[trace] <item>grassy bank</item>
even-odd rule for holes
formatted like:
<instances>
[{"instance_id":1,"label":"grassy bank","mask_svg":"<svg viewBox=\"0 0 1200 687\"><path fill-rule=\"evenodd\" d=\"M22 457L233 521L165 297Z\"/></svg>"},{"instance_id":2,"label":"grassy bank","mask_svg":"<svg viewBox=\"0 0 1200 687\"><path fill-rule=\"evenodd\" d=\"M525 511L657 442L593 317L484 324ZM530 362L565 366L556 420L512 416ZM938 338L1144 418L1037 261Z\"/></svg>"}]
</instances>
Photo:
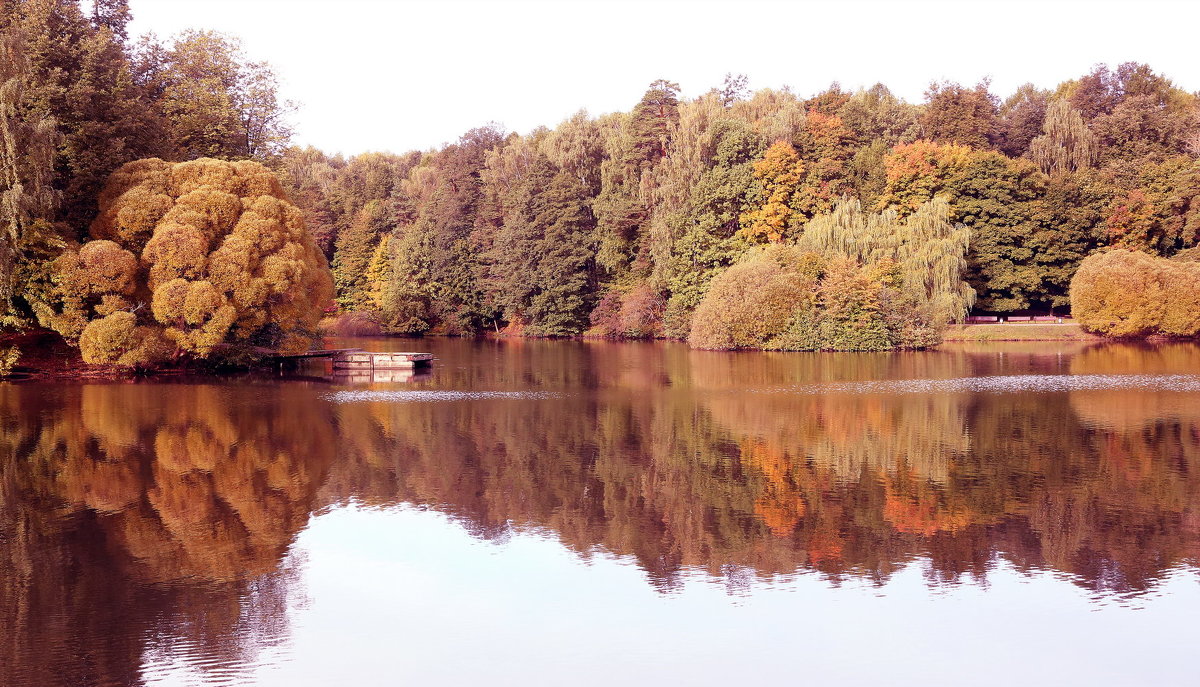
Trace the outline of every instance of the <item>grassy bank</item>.
<instances>
[{"instance_id":1,"label":"grassy bank","mask_svg":"<svg viewBox=\"0 0 1200 687\"><path fill-rule=\"evenodd\" d=\"M1084 332L1078 323L1051 324L1019 323L953 325L946 330L943 340L949 342L1029 341L1099 341L1100 337Z\"/></svg>"}]
</instances>

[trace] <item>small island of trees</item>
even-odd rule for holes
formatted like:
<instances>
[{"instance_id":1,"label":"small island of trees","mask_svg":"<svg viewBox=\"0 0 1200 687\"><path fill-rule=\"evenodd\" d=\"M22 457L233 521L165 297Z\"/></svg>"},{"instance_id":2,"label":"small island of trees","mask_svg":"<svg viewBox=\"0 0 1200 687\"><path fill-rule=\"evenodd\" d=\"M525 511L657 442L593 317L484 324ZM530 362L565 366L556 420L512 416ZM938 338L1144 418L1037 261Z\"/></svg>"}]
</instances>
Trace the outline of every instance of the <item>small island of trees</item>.
<instances>
[{"instance_id":1,"label":"small island of trees","mask_svg":"<svg viewBox=\"0 0 1200 687\"><path fill-rule=\"evenodd\" d=\"M689 98L670 80L654 81L628 112L576 116L522 135L489 123L436 150L343 156L290 146L289 104L279 99L271 67L246 59L236 38L194 30L167 40L128 38L129 9L123 0L16 0L0 10L0 195L0 373L21 357L15 331L53 331L90 362L145 366L303 350L318 340L317 319L336 303L335 332L555 337L674 338L714 349L878 350L935 346L945 326L973 310L994 313L1073 311L1085 328L1109 336L1196 335L1194 257L1200 238L1200 99L1142 63L1102 66L1047 90L1028 83L1002 99L988 84L932 83L921 103L907 103L882 85L848 91L837 84L807 97L784 88L750 91L743 75Z\"/></svg>"}]
</instances>

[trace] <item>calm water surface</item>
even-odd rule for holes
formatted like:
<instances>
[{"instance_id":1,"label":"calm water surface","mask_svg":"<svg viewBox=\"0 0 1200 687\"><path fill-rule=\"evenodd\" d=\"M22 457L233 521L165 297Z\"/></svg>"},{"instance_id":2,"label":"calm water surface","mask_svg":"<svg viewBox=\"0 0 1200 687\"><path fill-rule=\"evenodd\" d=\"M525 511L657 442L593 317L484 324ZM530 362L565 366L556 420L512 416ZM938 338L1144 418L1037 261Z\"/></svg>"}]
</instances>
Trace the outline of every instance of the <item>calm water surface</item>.
<instances>
[{"instance_id":1,"label":"calm water surface","mask_svg":"<svg viewBox=\"0 0 1200 687\"><path fill-rule=\"evenodd\" d=\"M1195 633L1200 604L1200 352L1197 346L992 345L903 354L721 354L659 344L366 340L335 341L378 350L432 350L439 358L431 374L328 380L318 367L293 376L90 384L0 384L0 685L720 684L765 680L780 684L1196 684Z\"/></svg>"}]
</instances>

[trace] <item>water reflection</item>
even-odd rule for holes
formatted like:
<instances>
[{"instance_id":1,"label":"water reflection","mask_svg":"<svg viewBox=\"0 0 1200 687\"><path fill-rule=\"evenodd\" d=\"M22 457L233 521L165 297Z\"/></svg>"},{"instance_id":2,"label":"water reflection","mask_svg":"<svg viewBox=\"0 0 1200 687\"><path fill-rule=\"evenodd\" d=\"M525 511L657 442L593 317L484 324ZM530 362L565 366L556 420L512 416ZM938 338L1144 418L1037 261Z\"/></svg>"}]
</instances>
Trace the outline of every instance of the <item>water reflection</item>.
<instances>
[{"instance_id":1,"label":"water reflection","mask_svg":"<svg viewBox=\"0 0 1200 687\"><path fill-rule=\"evenodd\" d=\"M253 654L259 645L285 633L284 594L288 573L277 568L296 532L306 523L333 457L334 429L328 405L287 402L278 387L132 384L99 384L79 386L0 386L0 495L0 627L8 628L0 655L0 684L136 684L143 645L191 646L190 659L199 664L225 664ZM296 400L296 388L286 398Z\"/></svg>"},{"instance_id":2,"label":"water reflection","mask_svg":"<svg viewBox=\"0 0 1200 687\"><path fill-rule=\"evenodd\" d=\"M441 359L432 374L397 380L284 381L261 379L169 383L0 385L0 684L133 684L180 652L201 673L250 666L288 634L288 591L295 583L288 549L313 513L351 503L369 508L416 505L445 512L476 537L500 541L516 530L548 533L583 559L600 552L636 562L654 587L668 593L699 572L741 589L815 573L834 583L880 584L920 560L929 586L984 583L999 564L1022 572L1054 571L1097 596L1138 594L1200 559L1200 394L1187 381L1200 369L1200 348L1190 345L1047 348L992 345L903 354L722 354L664 344L424 341ZM338 343L369 348L393 345L379 340Z\"/></svg>"}]
</instances>

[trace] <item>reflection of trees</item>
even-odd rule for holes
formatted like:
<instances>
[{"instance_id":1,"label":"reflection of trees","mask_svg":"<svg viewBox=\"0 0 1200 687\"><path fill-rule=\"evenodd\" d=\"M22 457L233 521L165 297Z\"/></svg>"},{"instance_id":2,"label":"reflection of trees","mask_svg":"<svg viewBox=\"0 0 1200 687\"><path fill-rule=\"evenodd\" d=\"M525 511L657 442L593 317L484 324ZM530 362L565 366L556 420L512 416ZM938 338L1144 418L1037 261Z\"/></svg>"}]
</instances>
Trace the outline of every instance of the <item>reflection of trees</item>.
<instances>
[{"instance_id":1,"label":"reflection of trees","mask_svg":"<svg viewBox=\"0 0 1200 687\"><path fill-rule=\"evenodd\" d=\"M245 635L278 634L285 593L277 567L292 538L307 520L314 494L328 468L334 430L322 403L284 403L281 389L228 386L135 385L42 386L0 386L0 416L5 424L0 443L0 518L0 553L0 625L11 629L0 648L0 684L129 684L135 682L145 637L181 639L218 663L255 649L244 642Z\"/></svg>"},{"instance_id":2,"label":"reflection of trees","mask_svg":"<svg viewBox=\"0 0 1200 687\"><path fill-rule=\"evenodd\" d=\"M1177 413L1161 418L1155 434L1094 427L1075 394L884 394L822 389L820 383L895 378L948 378L1031 369L1063 374L1070 359L1030 354L900 354L836 356L709 354L666 347L585 345L549 347L551 377L541 378L525 347L497 364L505 381L489 382L474 368L473 386L504 388L572 389L562 369L605 372L586 379L594 392L546 400L491 400L466 403L349 403L336 408L346 459L337 463L324 499L366 494L375 503L410 501L446 509L484 536L501 535L510 525L548 528L580 553L598 547L635 556L659 584L669 584L683 567L702 568L717 576L730 569L752 569L767 576L811 568L832 576L863 575L881 580L914 556L928 556L934 578L951 582L964 574L982 576L998 554L1025 568L1049 567L1075 574L1080 583L1096 589L1138 590L1196 552L1200 476L1189 470L1198 440L1189 434L1193 421ZM1133 404L1146 402L1142 392L1122 392Z\"/></svg>"},{"instance_id":3,"label":"reflection of trees","mask_svg":"<svg viewBox=\"0 0 1200 687\"><path fill-rule=\"evenodd\" d=\"M279 635L285 601L279 561L314 507L353 498L372 506L411 501L450 513L480 537L503 537L511 527L541 527L584 556L600 548L636 558L657 585L669 588L690 567L742 583L748 571L767 576L814 570L837 581L852 576L881 581L912 559L924 557L933 583L985 575L998 556L1024 568L1066 571L1091 590L1137 592L1153 584L1168 569L1200 559L1200 424L1192 394L1164 391L1042 393L868 393L836 384L883 379L932 379L1036 370L1051 373L1193 372L1200 364L1192 347L1164 347L1148 353L1126 347L1094 347L1063 358L1026 353L911 353L852 355L712 354L669 345L521 342L514 345L464 341L438 344L467 351L476 365L447 365L411 388L556 391L554 398L421 402L372 401L335 404L304 384L0 386L0 627L19 629L0 635L0 683L132 683L147 655L182 640L219 664L255 650L255 639Z\"/></svg>"}]
</instances>

